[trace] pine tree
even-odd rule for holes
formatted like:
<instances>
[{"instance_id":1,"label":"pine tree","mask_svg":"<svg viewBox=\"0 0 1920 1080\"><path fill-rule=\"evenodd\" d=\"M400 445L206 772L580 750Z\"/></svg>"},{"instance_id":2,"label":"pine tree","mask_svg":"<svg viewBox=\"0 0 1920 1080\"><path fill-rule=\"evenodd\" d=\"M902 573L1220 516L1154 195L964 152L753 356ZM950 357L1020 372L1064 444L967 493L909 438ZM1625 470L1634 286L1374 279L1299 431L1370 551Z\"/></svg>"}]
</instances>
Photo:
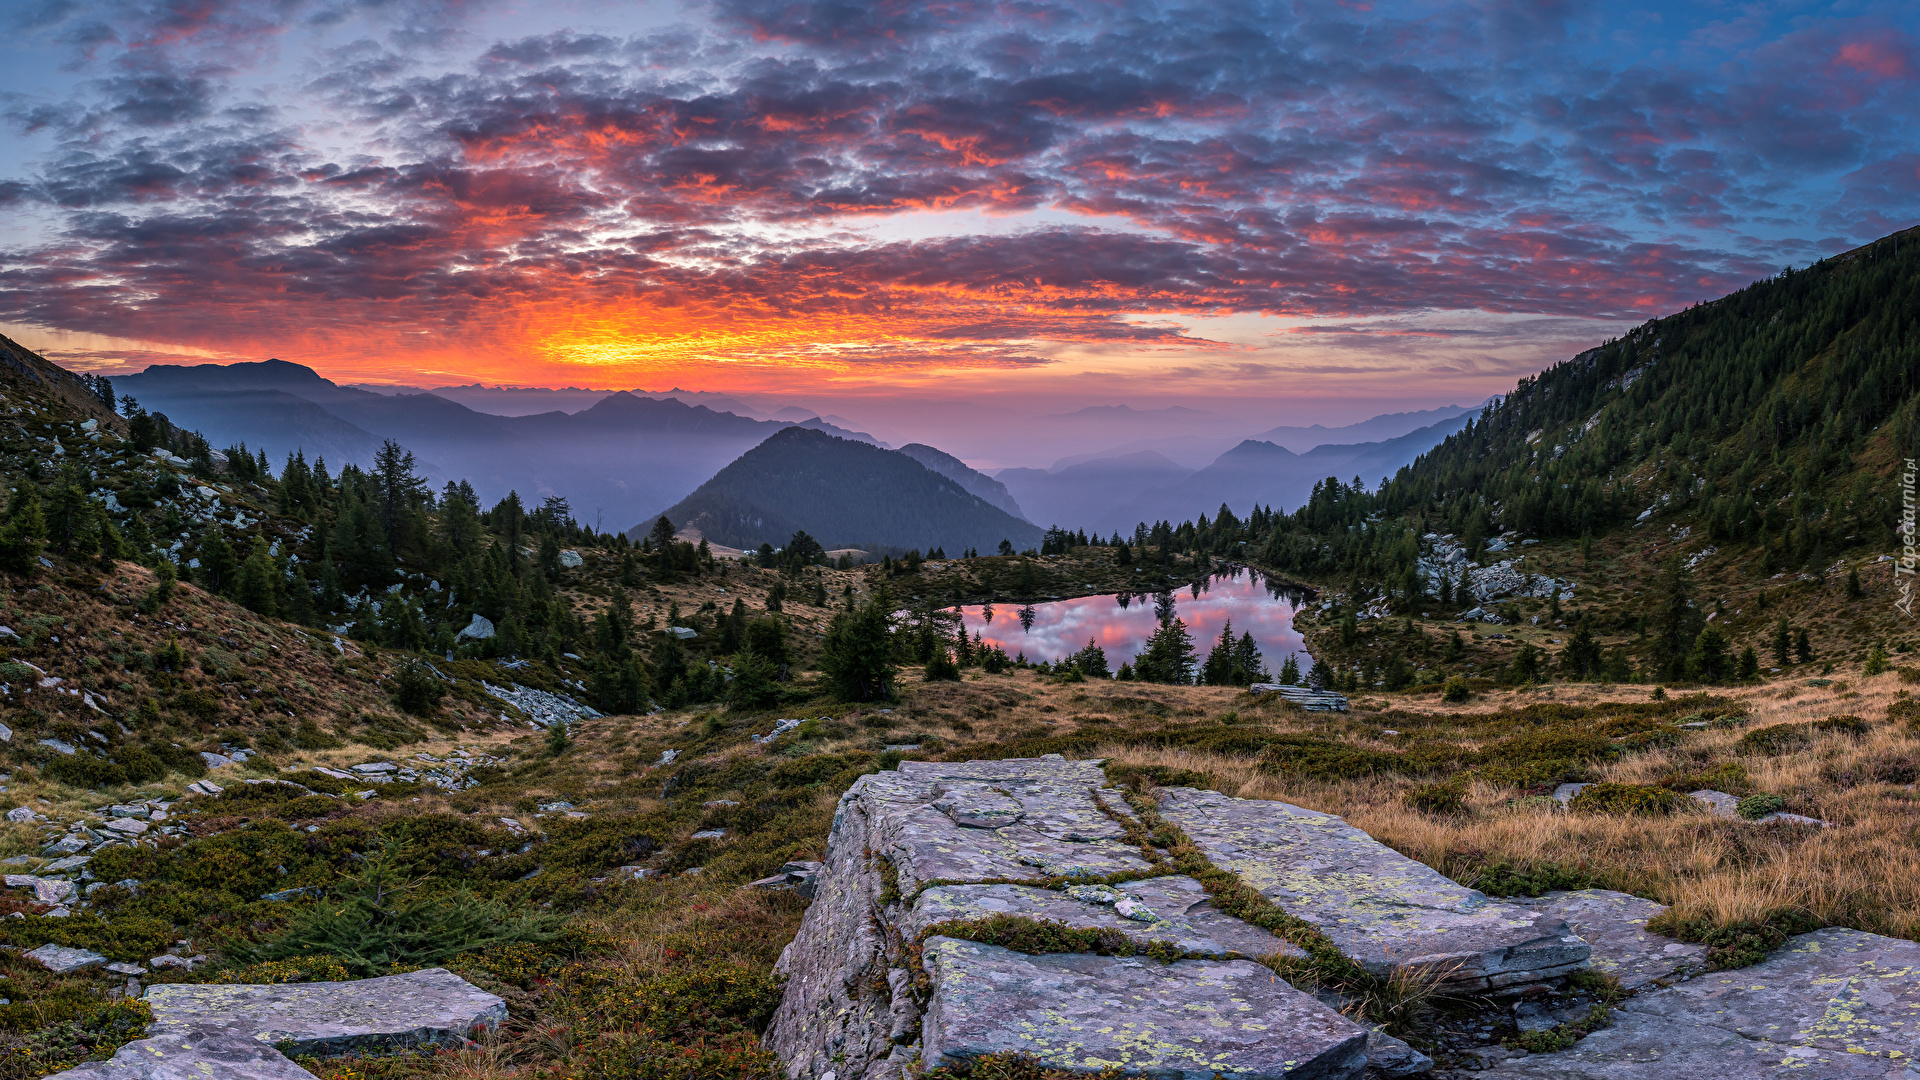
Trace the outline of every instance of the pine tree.
<instances>
[{"instance_id":1,"label":"pine tree","mask_svg":"<svg viewBox=\"0 0 1920 1080\"><path fill-rule=\"evenodd\" d=\"M1218 686L1233 685L1233 651L1235 643L1230 618L1226 623L1221 636L1216 642L1201 667L1200 682L1205 685Z\"/></svg>"},{"instance_id":2,"label":"pine tree","mask_svg":"<svg viewBox=\"0 0 1920 1080\"><path fill-rule=\"evenodd\" d=\"M836 696L849 701L871 701L890 698L895 668L890 612L879 597L868 601L855 611L836 614L829 627L822 646L821 669Z\"/></svg>"},{"instance_id":3,"label":"pine tree","mask_svg":"<svg viewBox=\"0 0 1920 1080\"><path fill-rule=\"evenodd\" d=\"M1183 621L1176 618L1163 623L1150 638L1146 649L1134 664L1135 675L1140 681L1175 684L1189 684L1193 681L1195 657L1191 637Z\"/></svg>"},{"instance_id":4,"label":"pine tree","mask_svg":"<svg viewBox=\"0 0 1920 1080\"><path fill-rule=\"evenodd\" d=\"M1707 626L1699 632L1686 658L1686 674L1688 678L1705 683L1717 683L1725 681L1735 672L1727 654L1728 642L1725 633L1715 626Z\"/></svg>"},{"instance_id":5,"label":"pine tree","mask_svg":"<svg viewBox=\"0 0 1920 1080\"><path fill-rule=\"evenodd\" d=\"M16 489L10 504L7 524L0 531L0 569L15 575L25 575L35 570L47 529L37 490L25 485Z\"/></svg>"},{"instance_id":6,"label":"pine tree","mask_svg":"<svg viewBox=\"0 0 1920 1080\"><path fill-rule=\"evenodd\" d=\"M1284 662L1279 678L1279 684L1293 686L1300 684L1301 675L1297 653L1290 652Z\"/></svg>"},{"instance_id":7,"label":"pine tree","mask_svg":"<svg viewBox=\"0 0 1920 1080\"><path fill-rule=\"evenodd\" d=\"M264 539L255 538L249 555L240 568L234 589L236 598L244 607L270 617L280 613L280 574Z\"/></svg>"},{"instance_id":8,"label":"pine tree","mask_svg":"<svg viewBox=\"0 0 1920 1080\"><path fill-rule=\"evenodd\" d=\"M1784 668L1789 665L1791 649L1790 629L1786 616L1782 615L1777 622L1772 640L1772 650L1775 661L1775 666Z\"/></svg>"},{"instance_id":9,"label":"pine tree","mask_svg":"<svg viewBox=\"0 0 1920 1080\"><path fill-rule=\"evenodd\" d=\"M1808 663L1815 659L1815 652L1811 644L1809 633L1804 627L1797 630L1794 643L1796 658L1799 663Z\"/></svg>"}]
</instances>

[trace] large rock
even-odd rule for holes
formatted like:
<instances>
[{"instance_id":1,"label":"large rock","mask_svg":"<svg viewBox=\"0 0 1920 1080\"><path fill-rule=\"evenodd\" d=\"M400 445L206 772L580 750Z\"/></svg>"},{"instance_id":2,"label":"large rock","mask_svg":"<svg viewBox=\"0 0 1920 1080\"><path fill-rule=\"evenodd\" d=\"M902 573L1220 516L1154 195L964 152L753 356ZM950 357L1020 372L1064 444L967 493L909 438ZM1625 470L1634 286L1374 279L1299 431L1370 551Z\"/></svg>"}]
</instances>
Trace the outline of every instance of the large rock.
<instances>
[{"instance_id":1,"label":"large rock","mask_svg":"<svg viewBox=\"0 0 1920 1080\"><path fill-rule=\"evenodd\" d=\"M1624 893L1593 889L1548 893L1536 899L1512 899L1510 903L1560 918L1592 948L1591 965L1594 970L1613 976L1626 991L1637 991L1657 981L1678 980L1706 970L1706 948L1650 933L1646 929L1647 922L1666 910L1664 905Z\"/></svg>"},{"instance_id":2,"label":"large rock","mask_svg":"<svg viewBox=\"0 0 1920 1080\"><path fill-rule=\"evenodd\" d=\"M184 1032L142 1039L121 1047L108 1061L88 1063L54 1075L50 1080L312 1080L312 1075L276 1050L270 1043L222 1032Z\"/></svg>"},{"instance_id":3,"label":"large rock","mask_svg":"<svg viewBox=\"0 0 1920 1080\"><path fill-rule=\"evenodd\" d=\"M55 1075L66 1080L219 1080L258 1077L269 1080L307 1076L275 1048L288 1043L288 1054L323 1056L433 1044L459 1045L477 1029L496 1026L507 1018L504 1002L441 968L357 981L278 985L170 984L151 987L145 996L154 1016L147 1038L124 1046L109 1060Z\"/></svg>"},{"instance_id":4,"label":"large rock","mask_svg":"<svg viewBox=\"0 0 1920 1080\"><path fill-rule=\"evenodd\" d=\"M1590 948L1557 916L1492 900L1379 843L1337 817L1274 801L1236 799L1210 791L1169 787L1161 792L1160 809L1167 820L1181 827L1215 866L1230 870L1285 911L1314 925L1359 966L1381 977L1401 968L1435 966L1450 972L1449 983L1471 992L1497 990L1559 976L1587 966Z\"/></svg>"},{"instance_id":5,"label":"large rock","mask_svg":"<svg viewBox=\"0 0 1920 1080\"><path fill-rule=\"evenodd\" d=\"M294 1054L332 1055L354 1050L440 1043L460 1045L476 1027L492 1027L507 1018L503 999L478 989L444 969L435 968L398 975L353 981L278 985L170 984L152 987L145 996L154 1011L154 1031L223 1030L273 1043L292 1042Z\"/></svg>"},{"instance_id":6,"label":"large rock","mask_svg":"<svg viewBox=\"0 0 1920 1080\"><path fill-rule=\"evenodd\" d=\"M1275 978L1270 970L1248 962L1161 961L1080 954L1031 956L975 942L936 937L925 942L925 964L935 984L923 1021L922 1067L960 1066L987 1054L1023 1054L1053 1068L1095 1074L1111 1067L1164 1080L1212 1080L1217 1076L1247 1080L1357 1077L1364 1066L1367 1035L1339 1014Z\"/></svg>"},{"instance_id":7,"label":"large rock","mask_svg":"<svg viewBox=\"0 0 1920 1080\"><path fill-rule=\"evenodd\" d=\"M1402 1075L1419 1056L1369 1033L1252 960L1302 954L1296 946L1215 909L1198 881L1177 873L1161 851L1142 851L1127 839L1135 821L1121 792L1108 788L1099 764L1050 758L952 764L913 762L859 780L840 801L811 907L777 967L788 983L764 1041L785 1063L789 1080L893 1080L916 1069L958 1064L983 1054L1017 1051L1067 1071L1186 1078L1324 1077L1359 1080L1372 1040ZM954 936L952 925L998 914L1098 931L1112 945L1167 946L1194 957L1167 963L1145 955L1027 954ZM1516 912L1516 922L1545 925L1545 917Z\"/></svg>"},{"instance_id":8,"label":"large rock","mask_svg":"<svg viewBox=\"0 0 1920 1080\"><path fill-rule=\"evenodd\" d=\"M1511 1080L1729 1080L1733 1078L1860 1078L1912 1080L1920 1073L1912 1064L1920 1050L1920 944L1846 929L1828 929L1796 937L1767 960L1750 967L1695 977L1671 987L1643 993L1615 1009L1612 1026L1587 1037L1568 1051L1507 1061L1476 1075Z\"/></svg>"}]
</instances>

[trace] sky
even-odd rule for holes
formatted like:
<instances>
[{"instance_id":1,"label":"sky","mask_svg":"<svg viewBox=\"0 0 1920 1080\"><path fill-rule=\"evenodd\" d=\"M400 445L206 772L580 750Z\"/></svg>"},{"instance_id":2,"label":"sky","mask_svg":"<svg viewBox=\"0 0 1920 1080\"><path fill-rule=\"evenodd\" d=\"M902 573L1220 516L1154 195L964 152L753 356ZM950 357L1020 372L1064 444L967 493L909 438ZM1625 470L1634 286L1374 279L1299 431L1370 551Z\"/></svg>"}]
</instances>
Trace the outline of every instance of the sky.
<instances>
[{"instance_id":1,"label":"sky","mask_svg":"<svg viewBox=\"0 0 1920 1080\"><path fill-rule=\"evenodd\" d=\"M699 389L983 403L1289 402L1273 422L1352 421L1388 408L1472 402L1638 323L1920 221L1920 7L1908 0L1663 4L1622 2L1176 3L1153 0L720 0L674 3L502 0L0 0L0 330L68 365L114 374L156 363L287 358L341 381Z\"/></svg>"}]
</instances>

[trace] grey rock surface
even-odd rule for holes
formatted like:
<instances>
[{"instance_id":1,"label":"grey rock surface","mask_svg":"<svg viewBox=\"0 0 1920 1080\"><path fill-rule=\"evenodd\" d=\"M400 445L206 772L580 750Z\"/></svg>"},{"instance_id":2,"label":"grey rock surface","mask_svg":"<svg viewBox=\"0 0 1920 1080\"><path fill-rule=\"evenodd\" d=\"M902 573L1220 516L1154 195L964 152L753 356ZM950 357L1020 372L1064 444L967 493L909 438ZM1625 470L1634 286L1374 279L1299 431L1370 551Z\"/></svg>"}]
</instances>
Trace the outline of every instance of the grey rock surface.
<instances>
[{"instance_id":1,"label":"grey rock surface","mask_svg":"<svg viewBox=\"0 0 1920 1080\"><path fill-rule=\"evenodd\" d=\"M106 957L90 951L51 944L46 944L22 954L27 958L35 961L56 974L62 974L103 965L108 961Z\"/></svg>"},{"instance_id":2,"label":"grey rock surface","mask_svg":"<svg viewBox=\"0 0 1920 1080\"><path fill-rule=\"evenodd\" d=\"M1708 789L1689 792L1689 797L1713 815L1717 817L1732 818L1736 816L1739 799L1729 793Z\"/></svg>"},{"instance_id":3,"label":"grey rock surface","mask_svg":"<svg viewBox=\"0 0 1920 1080\"><path fill-rule=\"evenodd\" d=\"M478 989L442 968L363 980L276 985L169 984L152 987L145 996L154 1013L154 1035L215 1031L271 1043L292 1042L294 1054L332 1055L352 1050L411 1046L433 1043L459 1045L475 1027L492 1027L507 1018L503 999Z\"/></svg>"},{"instance_id":4,"label":"grey rock surface","mask_svg":"<svg viewBox=\"0 0 1920 1080\"><path fill-rule=\"evenodd\" d=\"M1559 917L1492 900L1381 844L1339 818L1277 801L1235 799L1210 791L1170 787L1161 791L1160 812L1189 835L1215 866L1231 870L1282 909L1313 924L1358 965L1379 976L1403 968L1439 965L1452 971L1448 981L1459 989L1487 991L1534 982L1586 967L1591 950Z\"/></svg>"},{"instance_id":5,"label":"grey rock surface","mask_svg":"<svg viewBox=\"0 0 1920 1080\"><path fill-rule=\"evenodd\" d=\"M840 800L823 862L813 879L815 899L777 968L787 984L764 1041L785 1063L788 1080L893 1080L984 1053L1016 1050L1068 1070L1177 1078L1329 1077L1358 1080L1375 1045L1382 1075L1411 1075L1428 1064L1412 1047L1369 1033L1252 960L1303 954L1298 947L1214 908L1199 881L1177 873L1162 852L1143 851L1127 838L1136 821L1121 791L1110 789L1100 764L1052 758L960 763L904 762L897 771L863 776ZM1143 955L1027 954L932 932L940 925L1010 915L1123 935L1138 944L1167 943L1195 957L1168 963ZM1531 926L1547 917L1504 907L1494 918ZM1514 952L1505 941L1479 946L1503 960Z\"/></svg>"},{"instance_id":6,"label":"grey rock surface","mask_svg":"<svg viewBox=\"0 0 1920 1080\"><path fill-rule=\"evenodd\" d=\"M1920 1072L1911 1066L1920 1050L1920 944L1846 929L1828 929L1796 937L1765 961L1750 967L1699 976L1669 988L1645 992L1617 1008L1612 1027L1592 1034L1568 1051L1509 1060L1476 1075L1504 1080L1729 1080L1733 1078L1862 1078L1910 1080Z\"/></svg>"},{"instance_id":7,"label":"grey rock surface","mask_svg":"<svg viewBox=\"0 0 1920 1080\"><path fill-rule=\"evenodd\" d=\"M1023 1053L1050 1067L1093 1074L1112 1067L1165 1080L1358 1078L1365 1064L1366 1033L1334 1011L1276 979L1270 970L1248 962L1159 961L1083 954L1026 955L990 945L939 937L927 940L923 962L936 987L924 1014L921 1062L924 1067L956 1066L990 1053Z\"/></svg>"},{"instance_id":8,"label":"grey rock surface","mask_svg":"<svg viewBox=\"0 0 1920 1080\"><path fill-rule=\"evenodd\" d=\"M1158 917L1150 921L1130 919L1109 905L1079 901L1059 891L1003 883L937 886L922 892L901 924L907 936L917 935L943 921L972 919L1002 914L1063 923L1080 928L1120 932L1139 942L1164 941L1185 952L1254 959L1274 954L1304 958L1306 951L1259 928L1215 911L1199 882L1182 874L1120 884L1114 891L1121 897L1137 899Z\"/></svg>"},{"instance_id":9,"label":"grey rock surface","mask_svg":"<svg viewBox=\"0 0 1920 1080\"><path fill-rule=\"evenodd\" d=\"M53 1075L49 1080L313 1080L311 1075L265 1042L225 1032L183 1032L134 1041L120 1048L109 1061L88 1063Z\"/></svg>"},{"instance_id":10,"label":"grey rock surface","mask_svg":"<svg viewBox=\"0 0 1920 1080\"><path fill-rule=\"evenodd\" d=\"M1706 947L1650 933L1644 928L1651 919L1666 910L1664 905L1624 893L1596 889L1548 893L1535 899L1515 898L1507 902L1560 918L1592 947L1592 969L1615 977L1624 989L1635 992L1659 980L1671 980L1705 971Z\"/></svg>"}]
</instances>

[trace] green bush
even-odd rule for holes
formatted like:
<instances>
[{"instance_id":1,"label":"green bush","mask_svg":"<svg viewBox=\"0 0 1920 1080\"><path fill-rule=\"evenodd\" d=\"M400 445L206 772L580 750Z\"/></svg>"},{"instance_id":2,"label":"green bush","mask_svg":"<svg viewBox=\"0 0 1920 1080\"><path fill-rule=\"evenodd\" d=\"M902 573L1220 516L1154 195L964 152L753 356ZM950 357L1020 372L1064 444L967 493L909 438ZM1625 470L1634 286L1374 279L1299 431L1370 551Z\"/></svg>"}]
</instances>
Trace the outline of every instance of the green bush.
<instances>
[{"instance_id":1,"label":"green bush","mask_svg":"<svg viewBox=\"0 0 1920 1080\"><path fill-rule=\"evenodd\" d=\"M1872 727L1861 717L1853 715L1833 715L1813 722L1812 727L1817 732L1855 737L1866 736Z\"/></svg>"},{"instance_id":2,"label":"green bush","mask_svg":"<svg viewBox=\"0 0 1920 1080\"><path fill-rule=\"evenodd\" d=\"M1786 804L1784 799L1779 795L1770 793L1757 793L1740 799L1735 809L1740 816L1749 820L1755 820L1783 810Z\"/></svg>"},{"instance_id":3,"label":"green bush","mask_svg":"<svg viewBox=\"0 0 1920 1080\"><path fill-rule=\"evenodd\" d=\"M1670 814L1682 805L1682 796L1663 787L1613 782L1602 782L1589 785L1572 798L1567 806L1570 811L1614 815L1635 815L1650 816Z\"/></svg>"},{"instance_id":4,"label":"green bush","mask_svg":"<svg viewBox=\"0 0 1920 1080\"><path fill-rule=\"evenodd\" d=\"M1464 776L1458 776L1447 780L1413 787L1404 793L1403 800L1408 807L1426 813L1440 815L1464 815L1468 809L1465 801L1466 785Z\"/></svg>"},{"instance_id":5,"label":"green bush","mask_svg":"<svg viewBox=\"0 0 1920 1080\"><path fill-rule=\"evenodd\" d=\"M1458 675L1450 677L1445 681L1442 696L1444 702L1456 704L1465 702L1471 698L1471 689L1466 679Z\"/></svg>"},{"instance_id":6,"label":"green bush","mask_svg":"<svg viewBox=\"0 0 1920 1080\"><path fill-rule=\"evenodd\" d=\"M1739 749L1744 753L1772 756L1791 751L1807 745L1811 740L1811 729L1809 725L1790 723L1773 725L1746 732L1739 741Z\"/></svg>"},{"instance_id":7,"label":"green bush","mask_svg":"<svg viewBox=\"0 0 1920 1080\"><path fill-rule=\"evenodd\" d=\"M1682 918L1673 907L1650 920L1647 929L1655 933L1666 934L1684 941L1707 945L1707 964L1715 971L1750 966L1764 959L1792 936L1820 929L1825 923L1806 909L1784 907L1771 910L1758 919L1715 924L1709 917Z\"/></svg>"},{"instance_id":8,"label":"green bush","mask_svg":"<svg viewBox=\"0 0 1920 1080\"><path fill-rule=\"evenodd\" d=\"M1716 790L1738 795L1751 789L1751 781L1744 765L1737 762L1727 762L1692 772L1671 774L1659 781L1661 786L1677 792L1686 793L1698 790Z\"/></svg>"},{"instance_id":9,"label":"green bush","mask_svg":"<svg viewBox=\"0 0 1920 1080\"><path fill-rule=\"evenodd\" d=\"M1549 891L1578 890L1603 886L1602 882L1587 872L1584 867L1570 867L1554 862L1516 864L1510 860L1502 859L1455 875L1461 883L1489 895L1498 897L1517 896L1537 897Z\"/></svg>"}]
</instances>

